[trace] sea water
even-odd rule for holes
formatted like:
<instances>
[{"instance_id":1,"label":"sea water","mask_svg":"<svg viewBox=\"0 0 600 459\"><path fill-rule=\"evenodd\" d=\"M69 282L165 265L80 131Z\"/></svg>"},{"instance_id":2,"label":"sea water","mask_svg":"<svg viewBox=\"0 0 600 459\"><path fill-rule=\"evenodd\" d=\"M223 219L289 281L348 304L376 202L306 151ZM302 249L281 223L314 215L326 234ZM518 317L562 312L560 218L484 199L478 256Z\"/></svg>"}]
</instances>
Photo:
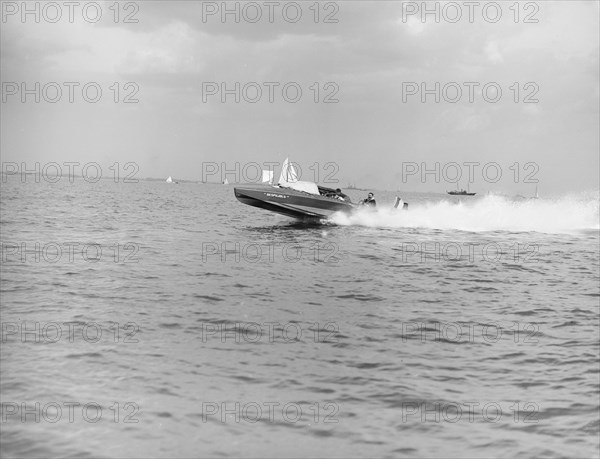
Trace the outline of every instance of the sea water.
<instances>
[{"instance_id":1,"label":"sea water","mask_svg":"<svg viewBox=\"0 0 600 459\"><path fill-rule=\"evenodd\" d=\"M403 194L410 207L406 213L391 209L396 193L375 190L378 208L311 226L237 202L231 186L191 183L84 181L37 182L4 176L1 191L1 347L2 457L595 457L599 455L599 192L530 200L497 195L459 197L437 194ZM348 190L355 202L367 192Z\"/></svg>"}]
</instances>

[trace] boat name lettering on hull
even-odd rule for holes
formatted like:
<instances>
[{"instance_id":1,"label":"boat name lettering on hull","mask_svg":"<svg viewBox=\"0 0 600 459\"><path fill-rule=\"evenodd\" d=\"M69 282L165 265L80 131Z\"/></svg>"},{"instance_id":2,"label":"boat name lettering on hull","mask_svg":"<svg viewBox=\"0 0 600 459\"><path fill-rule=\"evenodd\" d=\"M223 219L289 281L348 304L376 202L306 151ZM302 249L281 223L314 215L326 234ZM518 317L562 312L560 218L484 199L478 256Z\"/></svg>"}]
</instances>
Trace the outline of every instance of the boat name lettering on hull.
<instances>
[{"instance_id":1,"label":"boat name lettering on hull","mask_svg":"<svg viewBox=\"0 0 600 459\"><path fill-rule=\"evenodd\" d=\"M290 197L289 196L278 194L266 193L266 196L271 197L286 198Z\"/></svg>"}]
</instances>

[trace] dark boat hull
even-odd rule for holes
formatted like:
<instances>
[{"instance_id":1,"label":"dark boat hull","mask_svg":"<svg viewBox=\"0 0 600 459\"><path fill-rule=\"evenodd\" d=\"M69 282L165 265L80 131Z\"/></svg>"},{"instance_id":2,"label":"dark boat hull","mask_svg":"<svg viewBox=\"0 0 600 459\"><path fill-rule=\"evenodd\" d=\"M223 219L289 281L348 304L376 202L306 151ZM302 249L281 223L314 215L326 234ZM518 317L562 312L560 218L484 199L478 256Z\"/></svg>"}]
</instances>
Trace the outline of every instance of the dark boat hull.
<instances>
[{"instance_id":1,"label":"dark boat hull","mask_svg":"<svg viewBox=\"0 0 600 459\"><path fill-rule=\"evenodd\" d=\"M476 193L462 192L446 192L450 195L459 196L472 196L476 195Z\"/></svg>"},{"instance_id":2,"label":"dark boat hull","mask_svg":"<svg viewBox=\"0 0 600 459\"><path fill-rule=\"evenodd\" d=\"M332 198L319 195L315 195L287 188L270 187L260 186L249 186L247 187L238 187L234 188L234 192L237 199L241 202L248 205L302 220L321 219L325 219L337 212L350 212L354 209L354 205L348 202Z\"/></svg>"}]
</instances>

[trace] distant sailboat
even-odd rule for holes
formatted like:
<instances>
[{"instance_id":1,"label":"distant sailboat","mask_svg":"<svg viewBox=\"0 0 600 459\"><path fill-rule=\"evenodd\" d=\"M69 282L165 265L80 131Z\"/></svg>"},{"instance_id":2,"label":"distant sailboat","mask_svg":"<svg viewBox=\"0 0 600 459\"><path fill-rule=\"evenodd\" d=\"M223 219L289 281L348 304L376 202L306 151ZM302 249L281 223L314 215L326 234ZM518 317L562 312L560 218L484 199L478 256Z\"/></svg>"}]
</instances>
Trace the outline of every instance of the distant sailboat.
<instances>
[{"instance_id":1,"label":"distant sailboat","mask_svg":"<svg viewBox=\"0 0 600 459\"><path fill-rule=\"evenodd\" d=\"M537 184L535 190L535 196L531 199L539 199L538 188Z\"/></svg>"},{"instance_id":2,"label":"distant sailboat","mask_svg":"<svg viewBox=\"0 0 600 459\"><path fill-rule=\"evenodd\" d=\"M223 180L223 185L228 185L229 183L228 179L226 177L224 181Z\"/></svg>"},{"instance_id":3,"label":"distant sailboat","mask_svg":"<svg viewBox=\"0 0 600 459\"><path fill-rule=\"evenodd\" d=\"M173 183L173 180L171 176L170 176L166 179L166 183Z\"/></svg>"},{"instance_id":4,"label":"distant sailboat","mask_svg":"<svg viewBox=\"0 0 600 459\"><path fill-rule=\"evenodd\" d=\"M280 184L295 183L299 181L299 178L296 170L292 162L289 162L289 158L286 158L283 164L279 181Z\"/></svg>"}]
</instances>

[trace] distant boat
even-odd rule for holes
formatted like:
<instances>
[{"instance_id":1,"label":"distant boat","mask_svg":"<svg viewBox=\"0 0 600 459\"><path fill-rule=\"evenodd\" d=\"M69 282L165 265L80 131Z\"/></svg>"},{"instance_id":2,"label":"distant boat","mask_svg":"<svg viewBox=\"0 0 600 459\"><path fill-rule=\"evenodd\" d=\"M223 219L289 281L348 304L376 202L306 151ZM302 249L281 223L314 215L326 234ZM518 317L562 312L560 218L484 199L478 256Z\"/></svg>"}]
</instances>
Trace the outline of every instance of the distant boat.
<instances>
[{"instance_id":1,"label":"distant boat","mask_svg":"<svg viewBox=\"0 0 600 459\"><path fill-rule=\"evenodd\" d=\"M535 196L530 199L539 199L538 191L538 187L536 184L535 195Z\"/></svg>"},{"instance_id":2,"label":"distant boat","mask_svg":"<svg viewBox=\"0 0 600 459\"><path fill-rule=\"evenodd\" d=\"M457 183L457 190L449 191L447 191L447 194L451 195L466 196L472 196L476 195L476 193L472 193L468 190L460 189L459 191L458 186L458 181ZM469 184L468 187L469 189Z\"/></svg>"},{"instance_id":3,"label":"distant boat","mask_svg":"<svg viewBox=\"0 0 600 459\"><path fill-rule=\"evenodd\" d=\"M346 186L346 189L360 191L366 191L369 189L365 188L362 188L358 187L354 184L350 184Z\"/></svg>"},{"instance_id":4,"label":"distant boat","mask_svg":"<svg viewBox=\"0 0 600 459\"><path fill-rule=\"evenodd\" d=\"M166 183L173 183L172 177L170 176L166 179Z\"/></svg>"},{"instance_id":5,"label":"distant boat","mask_svg":"<svg viewBox=\"0 0 600 459\"><path fill-rule=\"evenodd\" d=\"M226 177L224 181L223 180L223 185L228 185L229 183L228 179Z\"/></svg>"},{"instance_id":6,"label":"distant boat","mask_svg":"<svg viewBox=\"0 0 600 459\"><path fill-rule=\"evenodd\" d=\"M454 191L448 191L447 193L450 195L470 196L473 196L477 194L468 192L465 190L456 190Z\"/></svg>"}]
</instances>

